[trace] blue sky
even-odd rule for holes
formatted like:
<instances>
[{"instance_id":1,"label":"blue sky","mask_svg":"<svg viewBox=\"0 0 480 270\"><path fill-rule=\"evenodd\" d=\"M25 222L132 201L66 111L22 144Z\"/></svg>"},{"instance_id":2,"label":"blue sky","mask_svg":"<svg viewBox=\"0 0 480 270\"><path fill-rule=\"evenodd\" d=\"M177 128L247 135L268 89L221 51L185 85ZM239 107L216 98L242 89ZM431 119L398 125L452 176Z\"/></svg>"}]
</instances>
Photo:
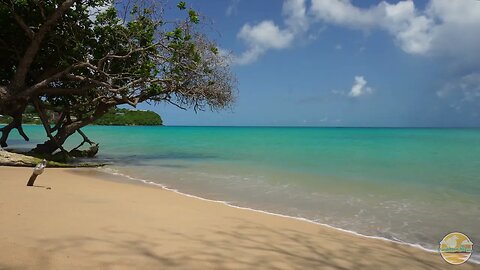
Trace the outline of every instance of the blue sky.
<instances>
[{"instance_id":1,"label":"blue sky","mask_svg":"<svg viewBox=\"0 0 480 270\"><path fill-rule=\"evenodd\" d=\"M472 0L387 1L297 0L261 0L190 0L189 4L212 21L210 34L223 50L231 52L234 56L233 71L238 79L238 100L231 110L216 112L203 112L183 111L168 105L140 105L141 109L151 109L161 114L166 125L203 125L332 126L468 126L480 126L480 120L480 1Z\"/></svg>"}]
</instances>

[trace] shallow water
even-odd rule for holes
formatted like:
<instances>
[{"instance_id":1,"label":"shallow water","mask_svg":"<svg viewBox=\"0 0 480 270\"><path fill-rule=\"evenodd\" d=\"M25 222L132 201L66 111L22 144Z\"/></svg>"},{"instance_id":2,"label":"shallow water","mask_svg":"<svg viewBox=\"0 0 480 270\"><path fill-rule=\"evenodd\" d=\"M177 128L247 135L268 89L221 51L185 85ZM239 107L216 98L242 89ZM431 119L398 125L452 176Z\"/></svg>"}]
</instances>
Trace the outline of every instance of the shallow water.
<instances>
[{"instance_id":1,"label":"shallow water","mask_svg":"<svg viewBox=\"0 0 480 270\"><path fill-rule=\"evenodd\" d=\"M159 183L179 191L233 204L307 219L364 234L417 244L436 250L440 241L448 232L459 231L468 235L474 243L480 243L480 148L480 129L392 129L370 128L273 128L251 127L101 127L95 126L84 129L89 136L100 143L101 149L98 159L112 164L105 169ZM27 126L26 130L32 137L30 147L44 139L45 135L41 127ZM28 147L16 136L11 143L12 148Z\"/></svg>"}]
</instances>

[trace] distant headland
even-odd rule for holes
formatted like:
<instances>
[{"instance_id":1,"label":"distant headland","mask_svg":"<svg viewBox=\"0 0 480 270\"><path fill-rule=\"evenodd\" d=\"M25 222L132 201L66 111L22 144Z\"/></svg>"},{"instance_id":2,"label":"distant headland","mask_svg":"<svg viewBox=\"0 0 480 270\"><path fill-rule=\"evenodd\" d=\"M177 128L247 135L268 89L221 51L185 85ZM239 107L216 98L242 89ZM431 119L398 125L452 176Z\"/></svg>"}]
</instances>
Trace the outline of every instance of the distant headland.
<instances>
[{"instance_id":1,"label":"distant headland","mask_svg":"<svg viewBox=\"0 0 480 270\"><path fill-rule=\"evenodd\" d=\"M152 126L163 125L163 121L160 115L152 111L146 110L133 110L121 108L114 108L92 124L96 125L119 126ZM33 107L25 109L27 110L23 117L23 124L35 124L42 125L41 121L38 115ZM5 124L10 122L10 117L6 116L0 115L0 124Z\"/></svg>"}]
</instances>

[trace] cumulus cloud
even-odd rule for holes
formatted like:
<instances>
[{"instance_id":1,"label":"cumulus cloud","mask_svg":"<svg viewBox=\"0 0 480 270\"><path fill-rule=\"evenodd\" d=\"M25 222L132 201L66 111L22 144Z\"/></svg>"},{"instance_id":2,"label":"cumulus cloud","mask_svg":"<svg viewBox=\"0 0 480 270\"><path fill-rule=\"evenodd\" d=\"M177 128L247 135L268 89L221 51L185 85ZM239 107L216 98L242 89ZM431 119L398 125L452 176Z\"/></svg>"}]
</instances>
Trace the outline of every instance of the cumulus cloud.
<instances>
[{"instance_id":1,"label":"cumulus cloud","mask_svg":"<svg viewBox=\"0 0 480 270\"><path fill-rule=\"evenodd\" d=\"M315 20L356 29L381 29L391 34L401 49L410 54L418 54L447 55L455 57L463 57L477 50L477 45L480 41L480 1L464 0L430 0L424 10L416 9L414 1L405 0L393 4L383 1L376 5L366 8L359 8L347 0L312 0L310 13L314 16ZM462 40L462 42L452 42L452 40Z\"/></svg>"},{"instance_id":2,"label":"cumulus cloud","mask_svg":"<svg viewBox=\"0 0 480 270\"><path fill-rule=\"evenodd\" d=\"M367 95L372 94L374 90L369 86L367 85L368 83L364 76L355 76L354 78L354 82L350 90L349 91L343 90L331 90L331 94L341 96L353 98L356 98Z\"/></svg>"},{"instance_id":3,"label":"cumulus cloud","mask_svg":"<svg viewBox=\"0 0 480 270\"><path fill-rule=\"evenodd\" d=\"M444 64L446 71L444 79L446 83L436 92L437 98L448 99L451 106L457 109L473 105L473 101L480 102L480 55L478 48L480 41L480 1L468 0L429 0L423 8L415 5L416 1L406 0L401 0L395 3L391 1L380 1L367 7L360 7L351 0L285 0L282 8L283 22L277 23L267 19L256 24L245 24L237 35L246 45L246 50L242 54L235 56L234 62L238 64L248 64L253 62L270 50L280 50L292 47L300 40L316 40L318 35L315 31L333 25L361 31L383 31L389 34L396 45L407 54L432 57ZM372 89L367 86L367 81L361 76L355 76L355 82L350 91L341 91L337 94L354 98L372 93ZM334 48L341 50L340 46Z\"/></svg>"},{"instance_id":4,"label":"cumulus cloud","mask_svg":"<svg viewBox=\"0 0 480 270\"><path fill-rule=\"evenodd\" d=\"M424 9L417 8L414 1L404 0L394 3L384 1L366 8L357 7L349 0L311 0L307 10L306 0L286 0L283 5L282 12L284 17L283 28L268 19L255 25L245 24L238 36L247 43L247 51L237 59L243 65L252 62L270 49L283 49L291 46L303 33L307 33L311 29L316 29L311 26L320 23L337 25L354 29L365 30L379 29L388 32L397 44L405 53L419 55L434 55L458 60L464 66L468 64L470 68L477 68L480 61L480 56L477 52L480 41L480 1L466 0L430 0ZM273 36L278 38L284 46L276 46L279 40L272 40L271 44L260 40L261 45L256 43L256 39L246 31L258 32L270 30L274 31ZM457 40L462 42L451 42Z\"/></svg>"},{"instance_id":5,"label":"cumulus cloud","mask_svg":"<svg viewBox=\"0 0 480 270\"><path fill-rule=\"evenodd\" d=\"M432 42L432 38L430 32L434 21L430 18L417 12L413 1L402 1L395 4L391 4L386 2L381 2L377 5L364 9L354 6L350 1L340 0L312 0L311 12L317 21L321 21L357 29L366 29L377 28L385 30L394 36L398 44L405 52L415 54L424 54L430 49Z\"/></svg>"},{"instance_id":6,"label":"cumulus cloud","mask_svg":"<svg viewBox=\"0 0 480 270\"><path fill-rule=\"evenodd\" d=\"M453 1L443 0L435 0L430 2L428 7L426 13L437 22L432 28L431 32L432 40L432 52L435 54L450 57L462 62L461 65L466 66L471 69L478 69L480 60L480 55L478 52L478 44L480 44L480 1L460 0Z\"/></svg>"},{"instance_id":7,"label":"cumulus cloud","mask_svg":"<svg viewBox=\"0 0 480 270\"><path fill-rule=\"evenodd\" d=\"M276 49L277 50L286 48L290 46L298 34L308 29L308 21L306 17L306 13L305 0L286 0L283 5L282 11L285 18L285 27L281 28L271 20L265 20L257 24L252 25L248 23L243 26L237 36L239 38L245 42L247 46L247 50L240 55L236 57L235 62L238 64L248 64L255 61L268 50Z\"/></svg>"},{"instance_id":8,"label":"cumulus cloud","mask_svg":"<svg viewBox=\"0 0 480 270\"><path fill-rule=\"evenodd\" d=\"M353 85L350 92L348 94L349 97L353 97L354 98L373 93L373 89L367 86L367 82L363 76L355 76Z\"/></svg>"},{"instance_id":9,"label":"cumulus cloud","mask_svg":"<svg viewBox=\"0 0 480 270\"><path fill-rule=\"evenodd\" d=\"M294 33L300 33L309 29L309 22L306 15L307 9L306 10L305 0L288 0L284 2L282 10L283 15L286 17L285 23L290 31Z\"/></svg>"},{"instance_id":10,"label":"cumulus cloud","mask_svg":"<svg viewBox=\"0 0 480 270\"><path fill-rule=\"evenodd\" d=\"M263 21L256 25L245 24L238 34L238 37L246 42L249 48L249 49L237 58L237 63L242 64L247 64L254 61L267 50L272 49L281 49L289 47L294 37L293 33L287 30L281 30L273 21Z\"/></svg>"}]
</instances>

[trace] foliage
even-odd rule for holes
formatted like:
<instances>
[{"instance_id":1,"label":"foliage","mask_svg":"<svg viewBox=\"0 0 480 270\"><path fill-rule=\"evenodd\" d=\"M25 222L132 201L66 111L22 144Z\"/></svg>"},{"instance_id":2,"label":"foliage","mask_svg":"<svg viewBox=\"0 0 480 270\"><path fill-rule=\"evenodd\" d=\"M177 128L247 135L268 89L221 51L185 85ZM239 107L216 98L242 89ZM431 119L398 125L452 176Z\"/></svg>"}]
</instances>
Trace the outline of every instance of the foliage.
<instances>
[{"instance_id":1,"label":"foliage","mask_svg":"<svg viewBox=\"0 0 480 270\"><path fill-rule=\"evenodd\" d=\"M183 109L204 110L208 108L216 110L228 107L233 103L236 85L235 79L230 70L228 58L219 52L218 47L201 32L200 20L201 16L182 1L177 6L183 17L172 21L167 20L164 11L169 10L164 2L152 0L131 0L115 3L105 0L46 0L42 1L28 0L0 0L0 114L11 116L13 121L2 129L1 145L5 147L8 135L13 128L17 128L24 138L28 139L21 126L27 104L34 106L50 138L45 144L37 146L36 151L50 153L60 148L69 136L100 118L115 106L125 104L133 106L143 102L151 103L166 102ZM52 128L48 122L48 115L56 115Z\"/></svg>"},{"instance_id":2,"label":"foliage","mask_svg":"<svg viewBox=\"0 0 480 270\"><path fill-rule=\"evenodd\" d=\"M157 125L162 125L162 120L159 115L152 111L136 111L125 109L116 108L111 110L93 123L93 124L98 125L118 125L122 126L129 125L140 125L144 126Z\"/></svg>"}]
</instances>

